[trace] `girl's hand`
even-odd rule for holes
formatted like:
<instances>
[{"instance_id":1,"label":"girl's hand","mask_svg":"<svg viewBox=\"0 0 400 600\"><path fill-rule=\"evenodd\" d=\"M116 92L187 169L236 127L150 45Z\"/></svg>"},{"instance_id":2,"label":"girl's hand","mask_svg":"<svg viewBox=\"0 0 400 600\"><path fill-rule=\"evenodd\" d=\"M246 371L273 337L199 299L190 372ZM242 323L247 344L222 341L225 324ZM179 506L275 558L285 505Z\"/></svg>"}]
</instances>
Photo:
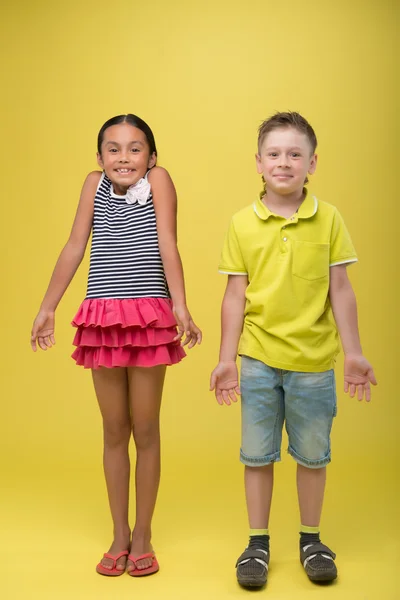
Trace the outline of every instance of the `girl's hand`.
<instances>
[{"instance_id":1,"label":"girl's hand","mask_svg":"<svg viewBox=\"0 0 400 600\"><path fill-rule=\"evenodd\" d=\"M40 310L33 324L31 335L31 346L33 351L37 352L37 342L42 350L46 350L51 347L56 344L54 335L55 321L55 316L54 312Z\"/></svg>"},{"instance_id":2,"label":"girl's hand","mask_svg":"<svg viewBox=\"0 0 400 600\"><path fill-rule=\"evenodd\" d=\"M182 342L182 346L189 344L188 349L190 349L197 344L195 343L201 344L202 338L202 332L194 323L186 306L182 306L178 307L173 307L173 313L177 322L178 330L178 335L174 339L174 341L182 340L184 333L186 336L185 340Z\"/></svg>"},{"instance_id":3,"label":"girl's hand","mask_svg":"<svg viewBox=\"0 0 400 600\"><path fill-rule=\"evenodd\" d=\"M236 395L240 395L241 393L239 385L239 380L236 362L232 361L233 362L220 362L211 374L210 385L210 391L215 390L215 395L218 403L221 405L225 404L230 406L231 402L237 402L237 398Z\"/></svg>"},{"instance_id":4,"label":"girl's hand","mask_svg":"<svg viewBox=\"0 0 400 600\"><path fill-rule=\"evenodd\" d=\"M357 394L358 400L363 400L365 394L366 401L369 402L371 397L370 383L377 386L377 382L371 364L361 355L351 355L349 354L345 356L344 369L344 391L349 393L352 398Z\"/></svg>"}]
</instances>

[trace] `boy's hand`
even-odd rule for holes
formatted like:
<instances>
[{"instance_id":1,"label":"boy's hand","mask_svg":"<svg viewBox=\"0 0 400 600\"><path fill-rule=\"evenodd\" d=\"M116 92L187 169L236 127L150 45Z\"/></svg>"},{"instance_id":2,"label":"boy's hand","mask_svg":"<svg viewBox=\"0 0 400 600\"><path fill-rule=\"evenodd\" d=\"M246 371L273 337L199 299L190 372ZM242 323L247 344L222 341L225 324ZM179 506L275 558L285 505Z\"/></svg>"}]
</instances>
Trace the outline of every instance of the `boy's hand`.
<instances>
[{"instance_id":1,"label":"boy's hand","mask_svg":"<svg viewBox=\"0 0 400 600\"><path fill-rule=\"evenodd\" d=\"M51 348L55 343L54 331L55 321L54 313L40 310L34 322L31 334L31 344L32 350L36 352L37 351L37 343L42 350L47 350L47 348Z\"/></svg>"},{"instance_id":2,"label":"boy's hand","mask_svg":"<svg viewBox=\"0 0 400 600\"><path fill-rule=\"evenodd\" d=\"M201 345L202 337L202 332L196 325L192 319L190 314L186 306L183 305L178 307L173 306L173 313L177 322L178 332L177 336L175 336L174 341L182 340L185 333L186 337L182 344L183 347L189 343L188 349L190 349L197 344Z\"/></svg>"},{"instance_id":3,"label":"boy's hand","mask_svg":"<svg viewBox=\"0 0 400 600\"><path fill-rule=\"evenodd\" d=\"M222 406L225 401L225 405L229 405L233 402L237 402L236 394L240 395L241 393L238 380L238 372L236 362L232 361L233 362L220 362L211 374L210 385L210 391L215 390L215 395L218 403Z\"/></svg>"},{"instance_id":4,"label":"boy's hand","mask_svg":"<svg viewBox=\"0 0 400 600\"><path fill-rule=\"evenodd\" d=\"M349 393L352 398L357 394L358 400L362 401L365 393L365 397L366 401L369 402L371 398L371 394L370 383L377 386L377 382L371 364L361 355L351 355L349 354L345 356L344 369L344 391Z\"/></svg>"}]
</instances>

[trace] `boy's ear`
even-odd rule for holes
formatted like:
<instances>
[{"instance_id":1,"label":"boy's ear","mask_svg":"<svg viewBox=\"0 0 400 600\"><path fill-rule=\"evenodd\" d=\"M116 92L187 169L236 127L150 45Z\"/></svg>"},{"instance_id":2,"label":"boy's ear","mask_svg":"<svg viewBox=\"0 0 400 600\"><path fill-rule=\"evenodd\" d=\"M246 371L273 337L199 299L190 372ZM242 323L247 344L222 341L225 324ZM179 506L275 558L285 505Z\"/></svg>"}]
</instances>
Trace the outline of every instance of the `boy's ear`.
<instances>
[{"instance_id":1,"label":"boy's ear","mask_svg":"<svg viewBox=\"0 0 400 600\"><path fill-rule=\"evenodd\" d=\"M97 153L97 162L99 166L100 166L103 170L104 166L101 155L100 153Z\"/></svg>"},{"instance_id":2,"label":"boy's ear","mask_svg":"<svg viewBox=\"0 0 400 600\"><path fill-rule=\"evenodd\" d=\"M258 174L262 174L263 170L262 169L261 158L259 154L258 153L255 155L256 161L256 166Z\"/></svg>"},{"instance_id":3,"label":"boy's ear","mask_svg":"<svg viewBox=\"0 0 400 600\"><path fill-rule=\"evenodd\" d=\"M314 154L311 158L310 163L309 170L308 168L308 173L312 175L315 171L317 166L317 162L318 158L317 154Z\"/></svg>"}]
</instances>

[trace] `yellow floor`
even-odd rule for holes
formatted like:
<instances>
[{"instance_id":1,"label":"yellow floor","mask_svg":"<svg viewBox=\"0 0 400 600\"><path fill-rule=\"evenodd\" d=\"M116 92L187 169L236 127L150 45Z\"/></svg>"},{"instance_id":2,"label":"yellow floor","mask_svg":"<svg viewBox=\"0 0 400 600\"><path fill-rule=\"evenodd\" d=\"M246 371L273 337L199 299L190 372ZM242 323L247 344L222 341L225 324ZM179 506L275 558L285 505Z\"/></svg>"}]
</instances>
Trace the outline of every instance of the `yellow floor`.
<instances>
[{"instance_id":1,"label":"yellow floor","mask_svg":"<svg viewBox=\"0 0 400 600\"><path fill-rule=\"evenodd\" d=\"M330 467L323 525L323 538L337 553L340 578L334 585L322 587L310 584L298 561L298 522L294 482L295 467L288 456L276 470L276 489L271 522L272 554L269 582L266 589L254 592L243 591L236 585L234 564L246 541L247 528L240 465L225 469L222 461L206 468L200 462L183 464L175 455L165 456L163 479L154 525L154 541L161 568L159 574L139 580L124 576L116 579L100 577L93 568L110 540L110 525L100 465L83 470L75 466L61 472L55 459L53 468L43 471L34 479L27 473L10 475L1 498L1 557L0 597L4 600L35 598L43 600L163 599L186 600L213 600L243 598L252 594L273 599L308 599L395 600L400 598L400 588L396 574L399 560L398 513L398 496L390 478L395 475L372 464L368 471L355 469L353 476L343 477L339 463Z\"/></svg>"}]
</instances>

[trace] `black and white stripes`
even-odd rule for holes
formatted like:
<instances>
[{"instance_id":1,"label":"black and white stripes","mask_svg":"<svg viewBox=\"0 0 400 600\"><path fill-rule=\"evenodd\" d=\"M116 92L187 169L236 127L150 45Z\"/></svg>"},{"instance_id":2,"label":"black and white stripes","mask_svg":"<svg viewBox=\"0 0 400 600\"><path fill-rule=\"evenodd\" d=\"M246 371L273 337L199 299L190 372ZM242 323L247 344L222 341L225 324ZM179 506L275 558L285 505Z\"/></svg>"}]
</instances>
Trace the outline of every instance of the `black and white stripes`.
<instances>
[{"instance_id":1,"label":"black and white stripes","mask_svg":"<svg viewBox=\"0 0 400 600\"><path fill-rule=\"evenodd\" d=\"M125 197L114 194L112 183L103 172L95 197L90 266L86 298L112 298L169 297L169 293L159 249L156 222L156 217L151 195L145 204L128 204Z\"/></svg>"}]
</instances>

